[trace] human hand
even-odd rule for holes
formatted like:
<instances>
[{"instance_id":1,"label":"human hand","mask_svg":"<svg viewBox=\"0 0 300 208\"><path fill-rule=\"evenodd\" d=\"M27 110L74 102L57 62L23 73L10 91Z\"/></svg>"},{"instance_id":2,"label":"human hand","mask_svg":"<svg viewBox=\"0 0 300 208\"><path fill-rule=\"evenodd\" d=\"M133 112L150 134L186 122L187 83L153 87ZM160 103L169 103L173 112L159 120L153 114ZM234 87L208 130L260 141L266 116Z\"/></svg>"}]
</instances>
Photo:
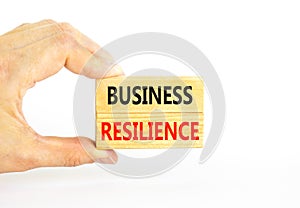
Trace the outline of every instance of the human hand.
<instances>
[{"instance_id":1,"label":"human hand","mask_svg":"<svg viewBox=\"0 0 300 208\"><path fill-rule=\"evenodd\" d=\"M64 67L77 74L82 74L90 78L97 78L122 75L122 71L116 67L107 74L101 68L110 61L108 55L98 56L92 56L99 48L99 46L68 24L64 23L57 23L51 20L46 20L32 24L24 24L5 34L0 37L0 173L8 172L23 171L39 167L66 166L75 166L94 162L92 158L97 158L96 162L105 163L115 163L117 160L117 154L112 150L96 150L94 142L87 138L77 137L63 138L51 136L42 136L35 132L27 123L22 112L22 99L25 94L26 90L34 86L36 82L43 80L57 73L60 69ZM91 57L90 65L84 66ZM85 143L86 150L82 147L81 142Z\"/></svg>"}]
</instances>

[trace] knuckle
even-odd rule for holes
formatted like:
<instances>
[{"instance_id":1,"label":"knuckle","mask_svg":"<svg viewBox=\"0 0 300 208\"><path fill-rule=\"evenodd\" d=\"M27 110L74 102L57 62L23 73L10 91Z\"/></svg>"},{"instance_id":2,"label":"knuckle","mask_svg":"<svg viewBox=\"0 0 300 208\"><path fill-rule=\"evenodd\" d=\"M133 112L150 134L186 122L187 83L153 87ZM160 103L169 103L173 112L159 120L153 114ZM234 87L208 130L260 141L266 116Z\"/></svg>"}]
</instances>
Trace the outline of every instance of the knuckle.
<instances>
[{"instance_id":1,"label":"knuckle","mask_svg":"<svg viewBox=\"0 0 300 208\"><path fill-rule=\"evenodd\" d=\"M81 165L82 163L80 156L76 153L74 152L72 152L68 154L65 159L65 164L63 164L67 167L73 167Z\"/></svg>"},{"instance_id":2,"label":"knuckle","mask_svg":"<svg viewBox=\"0 0 300 208\"><path fill-rule=\"evenodd\" d=\"M52 20L44 20L47 21L53 21L56 27L53 28L56 30L56 34L54 38L56 39L55 42L56 45L60 48L62 48L68 50L71 48L75 47L78 43L78 41L80 37L80 32L79 32L70 24L66 22L62 22L58 23Z\"/></svg>"},{"instance_id":3,"label":"knuckle","mask_svg":"<svg viewBox=\"0 0 300 208\"><path fill-rule=\"evenodd\" d=\"M71 41L73 41L73 36L69 33L61 33L58 37L58 39L62 41L63 43Z\"/></svg>"},{"instance_id":4,"label":"knuckle","mask_svg":"<svg viewBox=\"0 0 300 208\"><path fill-rule=\"evenodd\" d=\"M50 24L57 24L57 22L51 19L45 19L41 21L41 23Z\"/></svg>"},{"instance_id":5,"label":"knuckle","mask_svg":"<svg viewBox=\"0 0 300 208\"><path fill-rule=\"evenodd\" d=\"M71 26L72 25L66 22L60 22L62 23L58 23L58 25L63 32L66 32L71 33L73 31L73 27Z\"/></svg>"},{"instance_id":6,"label":"knuckle","mask_svg":"<svg viewBox=\"0 0 300 208\"><path fill-rule=\"evenodd\" d=\"M81 37L81 33L70 24L66 22L60 22L62 23L58 23L58 26L59 28L62 32L71 36L75 39L80 39Z\"/></svg>"},{"instance_id":7,"label":"knuckle","mask_svg":"<svg viewBox=\"0 0 300 208\"><path fill-rule=\"evenodd\" d=\"M56 43L59 48L71 48L72 46L75 42L75 40L71 34L67 33L62 33L56 36Z\"/></svg>"},{"instance_id":8,"label":"knuckle","mask_svg":"<svg viewBox=\"0 0 300 208\"><path fill-rule=\"evenodd\" d=\"M45 19L44 21L48 23L55 23L57 22L52 19Z\"/></svg>"}]
</instances>

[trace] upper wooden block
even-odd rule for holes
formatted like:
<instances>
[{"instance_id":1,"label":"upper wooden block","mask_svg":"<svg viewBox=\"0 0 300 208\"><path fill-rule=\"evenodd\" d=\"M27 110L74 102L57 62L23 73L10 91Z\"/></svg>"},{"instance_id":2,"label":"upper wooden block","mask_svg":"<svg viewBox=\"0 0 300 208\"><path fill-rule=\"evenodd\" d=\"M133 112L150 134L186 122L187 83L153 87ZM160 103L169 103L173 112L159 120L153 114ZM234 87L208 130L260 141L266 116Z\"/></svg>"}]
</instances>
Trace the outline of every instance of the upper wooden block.
<instances>
[{"instance_id":1,"label":"upper wooden block","mask_svg":"<svg viewBox=\"0 0 300 208\"><path fill-rule=\"evenodd\" d=\"M203 112L203 81L197 77L148 77L120 77L101 79L97 80L96 89L96 112L102 114L109 114L114 113L118 114L123 113L159 113L163 112L167 113L178 112L184 113L185 112ZM129 103L125 104L120 102L121 97L126 101L129 97ZM117 102L109 104L109 99L114 102L117 97ZM136 104L139 100L139 94L141 98L141 103ZM149 104L150 100L152 96L152 104ZM158 103L156 99L160 100L162 102ZM168 104L164 101L172 102ZM138 88L133 90L133 87L137 87ZM115 94L113 97L108 95ZM134 105L133 101L137 102Z\"/></svg>"}]
</instances>

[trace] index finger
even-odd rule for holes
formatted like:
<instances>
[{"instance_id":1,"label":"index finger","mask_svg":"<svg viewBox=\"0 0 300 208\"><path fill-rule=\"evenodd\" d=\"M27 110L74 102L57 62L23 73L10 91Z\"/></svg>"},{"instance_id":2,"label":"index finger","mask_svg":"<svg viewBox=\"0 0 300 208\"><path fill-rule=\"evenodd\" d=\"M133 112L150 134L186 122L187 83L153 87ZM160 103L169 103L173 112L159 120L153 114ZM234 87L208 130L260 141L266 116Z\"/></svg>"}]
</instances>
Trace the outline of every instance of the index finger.
<instances>
[{"instance_id":1,"label":"index finger","mask_svg":"<svg viewBox=\"0 0 300 208\"><path fill-rule=\"evenodd\" d=\"M76 65L80 58L75 60L74 63L71 63L73 57L73 61L77 54L75 49L73 54L72 50L69 55L70 55L68 61L65 66L71 70L75 68L75 73L84 75L91 78L97 78L114 76L123 75L122 69L118 66L114 65L114 61L112 56L98 45L98 44L83 34L78 30L72 26L68 23L59 23L55 25L64 33L69 34L74 38L77 43L88 50L92 54L89 59L85 62L84 67L81 67L81 72L77 71L80 67L72 67L72 65ZM84 54L87 52L80 51ZM76 45L74 48L76 49Z\"/></svg>"},{"instance_id":2,"label":"index finger","mask_svg":"<svg viewBox=\"0 0 300 208\"><path fill-rule=\"evenodd\" d=\"M32 63L30 67L31 68L31 77L34 78L30 82L35 82L43 80L56 73L65 66L68 69L74 73L84 75L90 78L98 78L123 75L121 68L117 66L113 66L114 60L108 53L101 49L99 50L100 46L76 30L69 32L73 30L70 25L64 26L60 25L52 28L60 32L54 32L53 35L44 37L45 34L41 35L43 38L26 45L18 49L26 49L21 53L24 54L20 57L27 60L23 60ZM14 64L22 63L22 66L16 66L16 68L24 68L23 62L20 60ZM50 30L45 28L39 33L43 33ZM63 27L68 28L64 30L60 29ZM32 87L32 83L28 84Z\"/></svg>"}]
</instances>

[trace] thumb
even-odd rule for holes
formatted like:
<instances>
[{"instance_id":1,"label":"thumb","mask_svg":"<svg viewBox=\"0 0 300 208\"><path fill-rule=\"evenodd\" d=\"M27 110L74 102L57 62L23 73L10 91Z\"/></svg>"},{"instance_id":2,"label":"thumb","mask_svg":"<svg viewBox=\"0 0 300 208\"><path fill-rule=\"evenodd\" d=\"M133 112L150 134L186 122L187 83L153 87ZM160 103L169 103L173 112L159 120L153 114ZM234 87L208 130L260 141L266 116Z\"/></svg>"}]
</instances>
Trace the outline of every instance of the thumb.
<instances>
[{"instance_id":1,"label":"thumb","mask_svg":"<svg viewBox=\"0 0 300 208\"><path fill-rule=\"evenodd\" d=\"M67 167L72 166L76 166L84 164L96 162L108 164L113 164L117 162L117 154L112 150L97 150L93 141L88 138L84 137L74 137L64 138L58 137L49 136L45 137L40 137L37 149L38 149L36 157L38 162L38 166L43 167L65 166Z\"/></svg>"}]
</instances>

